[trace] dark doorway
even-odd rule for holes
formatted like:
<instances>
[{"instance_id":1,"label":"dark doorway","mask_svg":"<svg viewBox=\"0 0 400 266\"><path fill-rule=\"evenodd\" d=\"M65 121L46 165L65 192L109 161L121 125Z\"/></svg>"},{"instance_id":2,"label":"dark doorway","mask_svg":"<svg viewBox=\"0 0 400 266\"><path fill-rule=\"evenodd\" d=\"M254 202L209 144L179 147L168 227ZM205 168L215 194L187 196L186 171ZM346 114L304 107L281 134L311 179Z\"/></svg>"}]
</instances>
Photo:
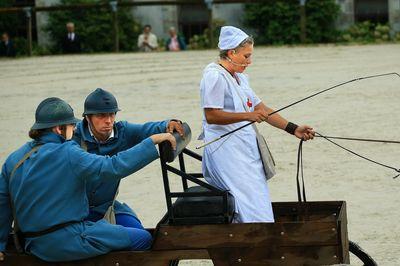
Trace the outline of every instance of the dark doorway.
<instances>
[{"instance_id":1,"label":"dark doorway","mask_svg":"<svg viewBox=\"0 0 400 266\"><path fill-rule=\"evenodd\" d=\"M179 28L184 36L187 43L188 43L190 38L194 35L198 35L203 34L204 30L208 27L209 15L208 9L204 6L197 5L193 6L189 5L184 5L179 8L179 16L178 18Z\"/></svg>"},{"instance_id":2,"label":"dark doorway","mask_svg":"<svg viewBox=\"0 0 400 266\"><path fill-rule=\"evenodd\" d=\"M356 22L369 21L373 22L374 23L381 23L383 24L388 22L388 0L356 0L355 3L355 18Z\"/></svg>"}]
</instances>

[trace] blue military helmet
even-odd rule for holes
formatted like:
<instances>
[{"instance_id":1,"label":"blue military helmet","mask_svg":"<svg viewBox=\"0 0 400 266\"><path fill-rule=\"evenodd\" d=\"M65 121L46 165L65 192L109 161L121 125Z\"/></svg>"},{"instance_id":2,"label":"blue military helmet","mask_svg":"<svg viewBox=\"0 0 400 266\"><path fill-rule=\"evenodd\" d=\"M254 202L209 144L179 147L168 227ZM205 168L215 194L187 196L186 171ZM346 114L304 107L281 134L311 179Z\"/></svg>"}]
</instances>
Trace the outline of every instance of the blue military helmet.
<instances>
[{"instance_id":1,"label":"blue military helmet","mask_svg":"<svg viewBox=\"0 0 400 266\"><path fill-rule=\"evenodd\" d=\"M119 111L118 104L116 98L109 92L100 88L97 88L97 89L88 95L85 100L83 116L91 114L110 113L115 113Z\"/></svg>"},{"instance_id":2,"label":"blue military helmet","mask_svg":"<svg viewBox=\"0 0 400 266\"><path fill-rule=\"evenodd\" d=\"M75 118L73 110L70 105L63 100L59 98L55 97L50 97L42 101L38 106L36 110L35 117L35 122L31 129L34 130L49 128L61 125L75 124L79 122L79 119Z\"/></svg>"}]
</instances>

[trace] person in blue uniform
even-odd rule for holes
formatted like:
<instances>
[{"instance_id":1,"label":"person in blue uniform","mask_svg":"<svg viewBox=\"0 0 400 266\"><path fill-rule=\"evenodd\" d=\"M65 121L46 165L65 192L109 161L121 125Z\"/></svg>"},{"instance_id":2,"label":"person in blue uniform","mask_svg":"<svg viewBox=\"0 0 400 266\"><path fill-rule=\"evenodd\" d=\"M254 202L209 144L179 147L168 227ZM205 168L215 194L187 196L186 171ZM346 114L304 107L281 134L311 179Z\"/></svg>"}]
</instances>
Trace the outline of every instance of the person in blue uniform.
<instances>
[{"instance_id":1,"label":"person in blue uniform","mask_svg":"<svg viewBox=\"0 0 400 266\"><path fill-rule=\"evenodd\" d=\"M145 139L153 134L177 131L182 134L183 130L180 122L176 120L168 120L160 122L150 122L142 124L135 124L124 121L115 122L117 112L120 111L116 98L109 92L103 89L99 88L88 95L85 101L84 106L83 121L78 123L73 139L86 150L91 153L110 156L139 144ZM123 226L143 229L142 225L135 213L129 206L114 199L118 190L119 184L119 180L116 179L112 180L94 180L87 183L87 193L89 201L90 211L88 220L95 221L102 219L110 206L114 203L115 217L116 223Z\"/></svg>"},{"instance_id":2,"label":"person in blue uniform","mask_svg":"<svg viewBox=\"0 0 400 266\"><path fill-rule=\"evenodd\" d=\"M35 116L36 120L29 133L33 141L28 142L9 156L3 166L0 178L0 256L4 259L4 253L13 219L25 239L25 251L47 261L68 261L82 259L107 253L113 250L141 250L148 249L151 245L151 236L146 230L115 225L109 223L103 219L95 222L85 220L89 213L89 208L86 190L86 182L118 180L127 176L140 169L159 157L155 145L163 141L170 141L173 147L177 147L174 137L168 133L156 134L143 139L140 143L131 148L112 156L101 156L84 151L75 141L68 141L72 138L75 125L78 121L74 116L72 108L64 101L58 98L52 97L42 101L37 108Z\"/></svg>"}]
</instances>

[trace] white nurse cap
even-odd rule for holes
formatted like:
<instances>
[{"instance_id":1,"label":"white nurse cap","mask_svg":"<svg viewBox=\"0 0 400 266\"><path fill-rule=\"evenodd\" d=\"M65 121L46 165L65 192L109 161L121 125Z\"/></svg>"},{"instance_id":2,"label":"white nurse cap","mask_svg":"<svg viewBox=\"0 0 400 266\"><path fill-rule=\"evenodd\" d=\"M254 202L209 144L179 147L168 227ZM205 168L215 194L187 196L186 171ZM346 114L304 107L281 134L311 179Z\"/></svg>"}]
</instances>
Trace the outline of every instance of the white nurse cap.
<instances>
[{"instance_id":1,"label":"white nurse cap","mask_svg":"<svg viewBox=\"0 0 400 266\"><path fill-rule=\"evenodd\" d=\"M232 26L224 26L223 28L222 26L220 33L218 46L220 50L227 50L236 48L239 44L249 37L247 34L240 29Z\"/></svg>"}]
</instances>

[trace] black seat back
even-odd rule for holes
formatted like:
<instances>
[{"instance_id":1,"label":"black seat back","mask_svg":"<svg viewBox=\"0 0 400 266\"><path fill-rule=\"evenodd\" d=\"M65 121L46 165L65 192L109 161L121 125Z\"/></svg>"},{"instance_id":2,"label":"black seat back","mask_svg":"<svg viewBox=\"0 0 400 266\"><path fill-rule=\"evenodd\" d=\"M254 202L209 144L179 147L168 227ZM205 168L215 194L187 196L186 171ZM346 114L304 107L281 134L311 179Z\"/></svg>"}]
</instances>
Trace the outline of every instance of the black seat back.
<instances>
[{"instance_id":1,"label":"black seat back","mask_svg":"<svg viewBox=\"0 0 400 266\"><path fill-rule=\"evenodd\" d=\"M173 134L177 142L177 149L173 151L169 142L164 142L160 144L160 158L166 199L167 207L167 219L169 224L201 224L230 223L233 217L234 207L234 200L228 191L222 191L201 180L203 176L202 173L187 173L184 159L184 155L197 160L201 162L202 156L186 148L190 141L191 137L191 131L189 125L183 122L184 134L182 138L176 131ZM182 191L176 192L171 192L169 182L169 172L181 177L182 183ZM179 169L169 164L179 157ZM189 187L188 180L198 185ZM174 203L173 198L177 199Z\"/></svg>"}]
</instances>

